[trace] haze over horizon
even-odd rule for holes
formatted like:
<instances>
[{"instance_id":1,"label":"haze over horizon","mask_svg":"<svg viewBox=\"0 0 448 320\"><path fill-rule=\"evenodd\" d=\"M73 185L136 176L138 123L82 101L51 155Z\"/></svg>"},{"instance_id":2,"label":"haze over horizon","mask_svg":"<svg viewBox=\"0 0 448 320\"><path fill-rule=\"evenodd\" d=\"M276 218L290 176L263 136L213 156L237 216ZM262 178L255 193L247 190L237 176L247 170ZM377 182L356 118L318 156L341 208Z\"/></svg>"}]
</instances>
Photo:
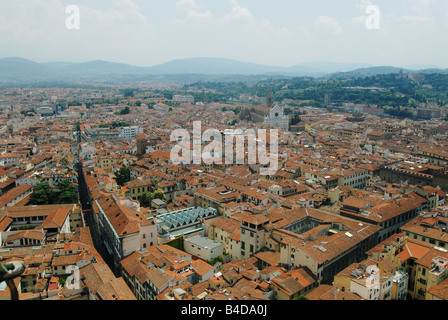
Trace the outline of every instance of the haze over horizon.
<instances>
[{"instance_id":1,"label":"haze over horizon","mask_svg":"<svg viewBox=\"0 0 448 320\"><path fill-rule=\"evenodd\" d=\"M341 3L328 0L319 0L311 2L286 0L272 2L252 0L222 0L213 2L202 0L120 0L112 1L25 0L21 1L4 1L0 3L0 33L2 40L0 46L1 58L18 57L38 62L85 62L99 60L144 67L154 66L174 60L202 57L216 57L269 66L288 67L315 62L348 63L368 64L374 66L392 66L405 68L421 66L448 67L446 59L448 26L448 2L440 0L406 0L390 2L383 0L348 0ZM379 29L370 30L366 26L366 7L376 5L381 12ZM79 7L80 29L70 30L66 26L66 20L72 15L65 11L70 4Z\"/></svg>"}]
</instances>

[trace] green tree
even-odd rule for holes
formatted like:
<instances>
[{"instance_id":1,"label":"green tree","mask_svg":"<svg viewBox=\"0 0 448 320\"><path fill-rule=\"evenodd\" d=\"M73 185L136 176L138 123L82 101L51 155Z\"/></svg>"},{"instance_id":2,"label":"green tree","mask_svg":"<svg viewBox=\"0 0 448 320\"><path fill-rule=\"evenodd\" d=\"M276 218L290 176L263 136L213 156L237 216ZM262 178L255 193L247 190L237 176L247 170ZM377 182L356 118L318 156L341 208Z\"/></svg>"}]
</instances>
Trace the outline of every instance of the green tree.
<instances>
[{"instance_id":1,"label":"green tree","mask_svg":"<svg viewBox=\"0 0 448 320\"><path fill-rule=\"evenodd\" d=\"M163 191L164 190L159 189L154 191L154 197L155 199L159 199L165 201L166 199L166 197Z\"/></svg>"},{"instance_id":2,"label":"green tree","mask_svg":"<svg viewBox=\"0 0 448 320\"><path fill-rule=\"evenodd\" d=\"M125 98L133 97L134 95L134 91L131 89L125 89L123 92Z\"/></svg>"},{"instance_id":3,"label":"green tree","mask_svg":"<svg viewBox=\"0 0 448 320\"><path fill-rule=\"evenodd\" d=\"M33 193L31 195L30 200L30 204L35 205L39 205L54 204L57 202L57 198L58 194L55 190L51 188L48 182L44 182L44 183L37 184L33 189Z\"/></svg>"},{"instance_id":4,"label":"green tree","mask_svg":"<svg viewBox=\"0 0 448 320\"><path fill-rule=\"evenodd\" d=\"M153 193L149 192L147 192L142 195L139 201L140 201L140 205L144 207L150 207L151 203L154 198L155 197Z\"/></svg>"},{"instance_id":5,"label":"green tree","mask_svg":"<svg viewBox=\"0 0 448 320\"><path fill-rule=\"evenodd\" d=\"M58 184L57 189L58 189L57 194L58 199L57 203L62 204L78 203L78 194L76 189L70 182L66 181L62 181L62 182Z\"/></svg>"},{"instance_id":6,"label":"green tree","mask_svg":"<svg viewBox=\"0 0 448 320\"><path fill-rule=\"evenodd\" d=\"M30 198L30 204L35 205L60 204L66 204L77 203L79 198L78 193L76 189L69 181L63 181L54 188L50 187L48 182L38 184L33 188L33 192Z\"/></svg>"},{"instance_id":7,"label":"green tree","mask_svg":"<svg viewBox=\"0 0 448 320\"><path fill-rule=\"evenodd\" d=\"M125 166L122 166L119 170L116 176L116 181L119 186L123 186L128 182L130 181L130 169Z\"/></svg>"},{"instance_id":8,"label":"green tree","mask_svg":"<svg viewBox=\"0 0 448 320\"><path fill-rule=\"evenodd\" d=\"M213 266L218 263L219 263L223 264L224 262L223 258L221 257L217 257L211 260L207 260L206 262L212 266Z\"/></svg>"},{"instance_id":9,"label":"green tree","mask_svg":"<svg viewBox=\"0 0 448 320\"><path fill-rule=\"evenodd\" d=\"M120 115L125 115L130 114L130 110L129 106L126 106L122 111L121 109Z\"/></svg>"},{"instance_id":10,"label":"green tree","mask_svg":"<svg viewBox=\"0 0 448 320\"><path fill-rule=\"evenodd\" d=\"M310 300L308 298L303 295L301 295L293 299L293 301L304 300Z\"/></svg>"},{"instance_id":11,"label":"green tree","mask_svg":"<svg viewBox=\"0 0 448 320\"><path fill-rule=\"evenodd\" d=\"M237 107L233 110L236 115L240 114L242 112L242 108L241 107Z\"/></svg>"}]
</instances>

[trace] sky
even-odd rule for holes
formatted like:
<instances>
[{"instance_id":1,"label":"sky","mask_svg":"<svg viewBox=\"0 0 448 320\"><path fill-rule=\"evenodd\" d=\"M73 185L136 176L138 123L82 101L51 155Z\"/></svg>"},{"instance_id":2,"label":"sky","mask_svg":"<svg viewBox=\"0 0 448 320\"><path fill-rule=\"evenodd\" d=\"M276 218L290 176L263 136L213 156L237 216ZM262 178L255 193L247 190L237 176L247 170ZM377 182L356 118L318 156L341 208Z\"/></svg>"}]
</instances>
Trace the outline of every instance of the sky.
<instances>
[{"instance_id":1,"label":"sky","mask_svg":"<svg viewBox=\"0 0 448 320\"><path fill-rule=\"evenodd\" d=\"M153 66L172 60L199 57L218 57L274 66L290 66L317 61L396 66L396 67L427 66L448 67L448 0L307 0L113 0L19 0L0 0L0 57L19 57L39 62L69 61L74 62L102 60L140 66Z\"/></svg>"}]
</instances>

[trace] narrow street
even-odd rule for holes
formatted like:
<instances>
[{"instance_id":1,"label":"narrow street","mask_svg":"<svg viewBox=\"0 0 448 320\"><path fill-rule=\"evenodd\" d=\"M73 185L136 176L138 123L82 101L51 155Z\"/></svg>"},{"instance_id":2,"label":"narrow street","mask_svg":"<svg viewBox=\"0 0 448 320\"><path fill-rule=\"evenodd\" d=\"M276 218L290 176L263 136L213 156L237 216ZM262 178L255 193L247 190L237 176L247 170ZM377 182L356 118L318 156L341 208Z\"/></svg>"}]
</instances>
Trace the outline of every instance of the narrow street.
<instances>
[{"instance_id":1,"label":"narrow street","mask_svg":"<svg viewBox=\"0 0 448 320\"><path fill-rule=\"evenodd\" d=\"M101 239L100 233L94 219L93 205L89 196L86 183L84 177L82 169L80 165L78 165L78 177L79 195L79 199L82 207L83 215L85 222L86 226L89 227L93 242L96 249L103 259L108 265L114 271L111 266L112 264L108 257L106 249Z\"/></svg>"}]
</instances>

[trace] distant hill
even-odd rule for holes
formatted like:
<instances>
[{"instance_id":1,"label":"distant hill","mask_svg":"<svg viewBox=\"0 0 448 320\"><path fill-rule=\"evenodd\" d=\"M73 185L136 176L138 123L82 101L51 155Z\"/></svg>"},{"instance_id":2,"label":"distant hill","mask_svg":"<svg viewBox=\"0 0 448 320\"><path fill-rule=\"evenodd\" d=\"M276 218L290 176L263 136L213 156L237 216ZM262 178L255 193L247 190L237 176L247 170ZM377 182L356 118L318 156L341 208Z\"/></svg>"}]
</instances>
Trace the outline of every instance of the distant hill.
<instances>
[{"instance_id":1,"label":"distant hill","mask_svg":"<svg viewBox=\"0 0 448 320\"><path fill-rule=\"evenodd\" d=\"M359 77L363 77L376 75L387 74L397 74L401 72L401 71L406 72L410 72L410 70L406 70L406 69L388 66L374 66L376 67L361 68L346 72L337 72L330 76L333 78Z\"/></svg>"},{"instance_id":2,"label":"distant hill","mask_svg":"<svg viewBox=\"0 0 448 320\"><path fill-rule=\"evenodd\" d=\"M264 74L303 75L318 74L320 70L302 66L287 67L269 66L239 61L223 58L193 58L189 59L175 60L163 64L148 68L146 69L153 74L196 74L219 75L259 75Z\"/></svg>"},{"instance_id":3,"label":"distant hill","mask_svg":"<svg viewBox=\"0 0 448 320\"><path fill-rule=\"evenodd\" d=\"M115 82L156 81L186 81L204 79L234 79L239 76L245 78L276 75L291 77L300 76L323 77L351 77L356 76L360 77L378 74L399 73L401 68L385 66L372 66L364 64L337 63L327 62L311 62L288 67L263 65L222 58L195 58L170 61L159 65L147 67L141 67L98 60L79 63L61 62L38 63L20 58L1 58L0 63L0 84L12 84L54 82L74 83L79 82ZM446 70L432 69L427 69L422 72L446 72ZM403 69L404 73L411 71Z\"/></svg>"},{"instance_id":4,"label":"distant hill","mask_svg":"<svg viewBox=\"0 0 448 320\"><path fill-rule=\"evenodd\" d=\"M311 68L315 70L317 70L321 73L330 74L340 72L346 72L358 69L374 67L374 65L367 64L351 63L344 63L324 62L307 62L309 63L304 63L300 65Z\"/></svg>"},{"instance_id":5,"label":"distant hill","mask_svg":"<svg viewBox=\"0 0 448 320\"><path fill-rule=\"evenodd\" d=\"M94 61L79 63L70 63L68 62L64 63L58 62L48 63L44 64L55 72L62 72L72 74L89 74L93 75L96 74L100 75L115 74L145 74L145 68L138 67L125 64L116 63L98 60Z\"/></svg>"},{"instance_id":6,"label":"distant hill","mask_svg":"<svg viewBox=\"0 0 448 320\"><path fill-rule=\"evenodd\" d=\"M35 77L39 77L44 76L47 69L44 65L28 60L20 58L4 58L0 60L0 74L2 78L8 77L15 78L15 77L20 78L26 76Z\"/></svg>"}]
</instances>

